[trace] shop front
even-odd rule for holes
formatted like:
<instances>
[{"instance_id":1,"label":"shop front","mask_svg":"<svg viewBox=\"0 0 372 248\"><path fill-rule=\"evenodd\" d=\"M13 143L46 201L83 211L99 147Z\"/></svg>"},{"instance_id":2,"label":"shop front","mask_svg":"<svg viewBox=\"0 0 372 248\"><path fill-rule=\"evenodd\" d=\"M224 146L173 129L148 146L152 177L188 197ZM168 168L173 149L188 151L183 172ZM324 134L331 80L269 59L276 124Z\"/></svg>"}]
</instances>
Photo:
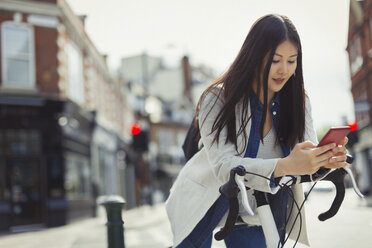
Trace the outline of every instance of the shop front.
<instances>
[{"instance_id":1,"label":"shop front","mask_svg":"<svg viewBox=\"0 0 372 248\"><path fill-rule=\"evenodd\" d=\"M48 99L40 97L26 96L0 96L0 220L0 231L12 231L62 225L79 216L90 216L93 202L91 191L90 176L90 135L93 119L90 115L82 116L77 110L76 106L71 103L54 99ZM71 179L71 173L79 179ZM78 180L79 184L72 184ZM77 197L80 201L74 201ZM75 212L79 209L79 215Z\"/></svg>"}]
</instances>

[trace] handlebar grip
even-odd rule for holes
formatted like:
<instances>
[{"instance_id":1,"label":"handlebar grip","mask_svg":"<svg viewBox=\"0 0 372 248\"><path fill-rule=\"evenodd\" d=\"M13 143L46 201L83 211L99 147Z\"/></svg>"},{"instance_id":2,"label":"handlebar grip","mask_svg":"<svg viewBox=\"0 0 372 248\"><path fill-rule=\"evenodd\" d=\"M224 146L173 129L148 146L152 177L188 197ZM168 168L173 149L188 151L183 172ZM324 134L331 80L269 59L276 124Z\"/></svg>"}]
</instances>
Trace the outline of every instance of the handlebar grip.
<instances>
[{"instance_id":1,"label":"handlebar grip","mask_svg":"<svg viewBox=\"0 0 372 248\"><path fill-rule=\"evenodd\" d=\"M230 172L230 176L228 182L223 185L219 188L220 193L224 196L229 199L229 210L226 222L223 228L213 236L218 241L223 239L227 237L232 231L236 221L238 217L239 209L239 205L237 196L239 192L239 187L238 187L236 182L235 181L235 175L237 174L241 176L245 175L245 170L243 166L237 166L239 167L233 168Z\"/></svg>"},{"instance_id":2,"label":"handlebar grip","mask_svg":"<svg viewBox=\"0 0 372 248\"><path fill-rule=\"evenodd\" d=\"M319 215L318 218L320 221L324 221L334 216L338 211L344 199L345 193L345 189L344 180L346 173L346 171L342 168L335 170L329 174L323 179L321 180L331 181L336 187L336 195L331 206L329 210Z\"/></svg>"},{"instance_id":3,"label":"handlebar grip","mask_svg":"<svg viewBox=\"0 0 372 248\"><path fill-rule=\"evenodd\" d=\"M214 238L218 241L219 241L226 238L232 231L233 229L238 216L239 209L239 205L237 197L233 197L235 198L230 198L229 201L230 206L228 216L225 224L223 228L214 235Z\"/></svg>"},{"instance_id":4,"label":"handlebar grip","mask_svg":"<svg viewBox=\"0 0 372 248\"><path fill-rule=\"evenodd\" d=\"M320 221L324 221L328 219L334 217L332 216L336 215L344 199L345 193L345 187L343 183L338 183L334 185L336 186L336 191L337 192L333 202L329 210L319 215L318 218Z\"/></svg>"}]
</instances>

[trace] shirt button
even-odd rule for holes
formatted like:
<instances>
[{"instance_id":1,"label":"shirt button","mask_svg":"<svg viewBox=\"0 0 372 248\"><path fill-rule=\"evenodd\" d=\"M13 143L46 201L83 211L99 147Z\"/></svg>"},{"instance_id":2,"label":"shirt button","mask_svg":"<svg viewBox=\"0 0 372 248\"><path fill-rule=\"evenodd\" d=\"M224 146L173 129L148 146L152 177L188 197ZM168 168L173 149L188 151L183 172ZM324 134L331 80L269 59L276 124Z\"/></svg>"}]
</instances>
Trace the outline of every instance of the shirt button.
<instances>
[{"instance_id":1,"label":"shirt button","mask_svg":"<svg viewBox=\"0 0 372 248\"><path fill-rule=\"evenodd\" d=\"M273 102L272 105L273 106L276 104Z\"/></svg>"},{"instance_id":2,"label":"shirt button","mask_svg":"<svg viewBox=\"0 0 372 248\"><path fill-rule=\"evenodd\" d=\"M274 110L273 115L276 115L276 111L275 112Z\"/></svg>"}]
</instances>

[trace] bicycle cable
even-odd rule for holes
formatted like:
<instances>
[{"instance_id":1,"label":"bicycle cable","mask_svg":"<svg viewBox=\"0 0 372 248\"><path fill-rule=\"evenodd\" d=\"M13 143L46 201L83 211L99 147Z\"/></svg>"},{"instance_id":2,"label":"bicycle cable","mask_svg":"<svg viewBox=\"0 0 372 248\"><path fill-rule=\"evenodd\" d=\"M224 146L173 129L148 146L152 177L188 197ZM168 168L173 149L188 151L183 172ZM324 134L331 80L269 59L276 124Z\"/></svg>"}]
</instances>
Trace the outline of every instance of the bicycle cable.
<instances>
[{"instance_id":1,"label":"bicycle cable","mask_svg":"<svg viewBox=\"0 0 372 248\"><path fill-rule=\"evenodd\" d=\"M288 222L293 210L293 205L295 204L298 211L298 212L293 222L292 226L289 231L286 238L283 243L282 246L282 248L287 241L288 241L290 234L291 234L299 216L300 221L299 230L297 237L293 246L294 247L296 246L300 237L302 229L302 216L301 212L304 206L304 205L313 189L317 183L317 181L315 181L311 188L309 190L300 206L298 206L298 204L296 200L294 198L292 189L287 185L285 185L287 190L291 193L290 195L293 201L292 204L291 209L286 220L285 228L286 230ZM280 244L279 242L278 246L278 248Z\"/></svg>"},{"instance_id":2,"label":"bicycle cable","mask_svg":"<svg viewBox=\"0 0 372 248\"><path fill-rule=\"evenodd\" d=\"M245 169L245 173L263 178L271 182L276 186L280 187L281 190L287 190L289 198L290 196L292 201L290 212L286 217L286 219L284 229L284 234L287 227L287 225L290 217L293 211L293 206L295 205L298 212L295 217L292 225L289 232L288 233L286 238L285 238L281 247L284 247L284 244L288 241L290 234L291 234L296 223L298 218L299 218L300 223L299 227L299 231L293 247L295 247L297 244L301 235L302 229L302 216L301 212L308 197L317 183L317 181L313 184L308 193L306 194L304 199L300 206L299 206L297 201L296 201L292 190L288 184L294 180L293 178L287 182L283 185L282 185L278 183L273 179L256 173L247 171ZM277 247L280 248L280 240Z\"/></svg>"}]
</instances>

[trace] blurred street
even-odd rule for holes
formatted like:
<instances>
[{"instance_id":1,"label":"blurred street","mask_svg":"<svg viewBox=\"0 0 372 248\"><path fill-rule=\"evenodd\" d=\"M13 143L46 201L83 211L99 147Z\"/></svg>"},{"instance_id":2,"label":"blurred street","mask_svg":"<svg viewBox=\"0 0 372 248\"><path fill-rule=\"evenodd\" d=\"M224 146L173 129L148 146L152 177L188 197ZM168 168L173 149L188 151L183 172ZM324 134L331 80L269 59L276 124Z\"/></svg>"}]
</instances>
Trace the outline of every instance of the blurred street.
<instances>
[{"instance_id":1,"label":"blurred street","mask_svg":"<svg viewBox=\"0 0 372 248\"><path fill-rule=\"evenodd\" d=\"M172 246L172 236L163 201L169 196L169 191L186 162L183 146L192 120L197 120L196 110L202 93L213 83L223 83L224 94L235 80L227 80L237 70L246 84L248 91L238 94L231 106L247 100L257 77L267 78L263 84L272 81L266 72L250 74L243 69L235 70L235 65L241 61L253 68L259 68L262 59L250 59L251 53L239 52L244 37L259 17L272 13L288 16L301 34L301 46L289 38L299 50L290 62L294 67L290 82L305 81L306 94L311 100L313 124L319 140L330 127L349 125L354 128L348 135L347 149L355 158L352 168L361 192L371 195L369 199L359 199L350 189L337 216L323 223L317 220L317 215L329 208L334 194L328 186L316 188L306 205L308 230L312 247L372 247L372 73L372 0L295 1L291 0L238 1L232 5L230 1L145 1L141 2L116 0L0 0L0 248L107 248L106 210L96 203L110 195L126 200L123 212L125 248L166 248ZM273 54L286 58L273 44L261 57ZM225 247L224 242L213 242L213 248ZM264 61L267 65L276 63L275 59ZM284 247L294 247L293 241L289 241Z\"/></svg>"},{"instance_id":2,"label":"blurred street","mask_svg":"<svg viewBox=\"0 0 372 248\"><path fill-rule=\"evenodd\" d=\"M314 191L311 196L306 206L309 234L312 247L343 248L355 247L362 248L368 248L372 242L372 208L366 206L366 200L359 200L352 190L348 189L345 200L337 216L323 223L317 220L317 215L322 211L326 210L333 198L333 192L328 192ZM104 210L100 207L98 217L74 222L65 226L56 228L51 228L38 231L4 235L0 235L0 248L52 248L90 248L107 247L106 236L106 218ZM158 204L154 206L145 206L127 211L123 212L125 236L125 248L163 248L171 246L171 232L163 204ZM214 242L213 248L225 247L223 242ZM293 242L285 246L286 247L293 247ZM307 247L299 244L295 247Z\"/></svg>"},{"instance_id":3,"label":"blurred street","mask_svg":"<svg viewBox=\"0 0 372 248\"><path fill-rule=\"evenodd\" d=\"M169 195L169 191L186 162L183 146L201 96L212 82L229 84L229 80L220 80L235 70L234 60L245 36L259 17L272 13L288 16L301 34L301 56L296 56L301 76L294 79L306 82L304 86L311 103L313 125L320 140L330 127L350 125L354 131L348 133L347 149L356 159L351 166L361 191L372 196L372 39L372 0L326 1L295 1L291 0L237 1L236 5L227 1L144 1L142 5L135 1L63 0L0 0L0 248L34 248L45 247L60 248L107 247L106 212L97 202L109 196L126 199L123 215L126 248L155 247L169 247L172 243L172 235L163 202ZM344 205L336 217L324 223L317 222L317 215L328 208L332 200L329 188L319 186L311 196L307 206L309 234L313 247L372 247L372 204L358 199L349 191ZM239 69L249 88L255 79ZM249 53L238 53L247 57L246 63L258 68L256 59L249 60ZM213 247L224 247L223 242L214 242Z\"/></svg>"}]
</instances>

